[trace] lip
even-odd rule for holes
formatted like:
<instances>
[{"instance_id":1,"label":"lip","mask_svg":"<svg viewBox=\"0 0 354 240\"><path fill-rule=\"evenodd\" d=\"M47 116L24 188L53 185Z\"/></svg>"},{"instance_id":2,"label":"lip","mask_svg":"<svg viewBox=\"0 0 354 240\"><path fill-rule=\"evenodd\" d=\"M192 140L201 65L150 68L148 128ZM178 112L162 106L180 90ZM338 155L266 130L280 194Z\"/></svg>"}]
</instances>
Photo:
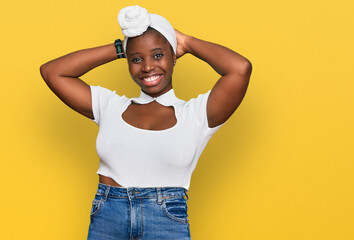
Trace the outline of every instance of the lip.
<instances>
[{"instance_id":1,"label":"lip","mask_svg":"<svg viewBox=\"0 0 354 240\"><path fill-rule=\"evenodd\" d=\"M145 77L140 77L140 79L145 86L154 86L158 84L161 80L163 76L163 74L150 74L152 75L143 76Z\"/></svg>"}]
</instances>

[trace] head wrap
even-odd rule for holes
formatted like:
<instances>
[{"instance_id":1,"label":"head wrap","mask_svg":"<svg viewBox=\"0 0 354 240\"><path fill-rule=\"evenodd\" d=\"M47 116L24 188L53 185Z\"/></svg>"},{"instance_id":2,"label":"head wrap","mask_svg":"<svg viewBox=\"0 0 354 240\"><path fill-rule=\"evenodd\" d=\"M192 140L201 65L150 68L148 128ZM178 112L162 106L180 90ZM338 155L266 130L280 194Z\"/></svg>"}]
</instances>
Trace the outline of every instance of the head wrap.
<instances>
[{"instance_id":1,"label":"head wrap","mask_svg":"<svg viewBox=\"0 0 354 240\"><path fill-rule=\"evenodd\" d=\"M163 17L159 15L155 14L148 13L146 9L137 5L135 6L129 6L122 9L120 11L118 14L118 21L124 35L123 46L125 52L126 50L127 41L129 37L134 37L142 35L147 29L149 27L153 28L163 35L169 42L172 47L175 54L177 45L176 35L174 29L170 23Z\"/></svg>"}]
</instances>

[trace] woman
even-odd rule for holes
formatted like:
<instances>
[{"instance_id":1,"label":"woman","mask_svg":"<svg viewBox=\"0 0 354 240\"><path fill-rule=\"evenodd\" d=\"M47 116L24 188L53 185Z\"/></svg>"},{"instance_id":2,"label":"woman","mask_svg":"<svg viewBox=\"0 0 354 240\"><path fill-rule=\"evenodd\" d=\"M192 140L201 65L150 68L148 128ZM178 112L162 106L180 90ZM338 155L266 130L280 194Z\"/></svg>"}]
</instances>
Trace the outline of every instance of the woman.
<instances>
[{"instance_id":1,"label":"woman","mask_svg":"<svg viewBox=\"0 0 354 240\"><path fill-rule=\"evenodd\" d=\"M42 65L40 69L43 78L52 91L71 108L94 121L99 127L96 147L100 160L98 188L92 206L88 239L191 239L187 209L188 190L191 176L196 166L198 159L210 138L236 110L245 95L252 69L251 64L248 60L232 50L214 43L204 41L174 30L168 21L159 15L148 13L145 9L138 6L130 6L121 10L118 15L118 20L125 37L122 44L120 40L108 45L76 51ZM177 98L172 87L172 75L176 60L188 53L208 63L221 76L214 86L212 90L186 102ZM79 77L96 67L122 57L127 59L131 76L141 89L140 97L128 98L106 88L86 84Z\"/></svg>"}]
</instances>

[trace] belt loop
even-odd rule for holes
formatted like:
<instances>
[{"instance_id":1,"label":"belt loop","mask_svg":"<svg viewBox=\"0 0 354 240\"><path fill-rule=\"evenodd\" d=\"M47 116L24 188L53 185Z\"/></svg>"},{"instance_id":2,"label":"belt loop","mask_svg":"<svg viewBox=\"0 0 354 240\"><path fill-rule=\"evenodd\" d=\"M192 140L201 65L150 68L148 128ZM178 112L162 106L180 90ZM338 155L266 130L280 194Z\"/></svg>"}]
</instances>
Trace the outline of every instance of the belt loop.
<instances>
[{"instance_id":1,"label":"belt loop","mask_svg":"<svg viewBox=\"0 0 354 240\"><path fill-rule=\"evenodd\" d=\"M105 202L108 196L110 189L111 186L109 184L106 188L105 192L103 196L103 201Z\"/></svg>"},{"instance_id":2,"label":"belt loop","mask_svg":"<svg viewBox=\"0 0 354 240\"><path fill-rule=\"evenodd\" d=\"M187 197L186 201L187 200L189 199L188 193L187 195L188 190L186 189L184 189L185 194Z\"/></svg>"},{"instance_id":3,"label":"belt loop","mask_svg":"<svg viewBox=\"0 0 354 240\"><path fill-rule=\"evenodd\" d=\"M158 200L158 204L162 204L162 197L161 188L159 187L157 187L157 194Z\"/></svg>"}]
</instances>

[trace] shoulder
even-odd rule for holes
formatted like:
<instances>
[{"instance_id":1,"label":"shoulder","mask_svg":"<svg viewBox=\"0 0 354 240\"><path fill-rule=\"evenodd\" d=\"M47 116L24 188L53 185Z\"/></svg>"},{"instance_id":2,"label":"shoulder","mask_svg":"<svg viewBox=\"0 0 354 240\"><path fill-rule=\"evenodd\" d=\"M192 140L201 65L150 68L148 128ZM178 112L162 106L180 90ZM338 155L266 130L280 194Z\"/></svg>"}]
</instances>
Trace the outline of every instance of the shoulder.
<instances>
[{"instance_id":1,"label":"shoulder","mask_svg":"<svg viewBox=\"0 0 354 240\"><path fill-rule=\"evenodd\" d=\"M210 89L208 92L200 94L193 98L192 98L186 102L185 101L185 106L191 108L199 108L206 104L211 91Z\"/></svg>"},{"instance_id":2,"label":"shoulder","mask_svg":"<svg viewBox=\"0 0 354 240\"><path fill-rule=\"evenodd\" d=\"M116 90L111 90L107 88L103 87L99 86L101 85L93 86L95 85L90 85L92 99L97 101L106 103L107 104L111 102L125 102L131 100L124 95L120 95L116 93Z\"/></svg>"},{"instance_id":3,"label":"shoulder","mask_svg":"<svg viewBox=\"0 0 354 240\"><path fill-rule=\"evenodd\" d=\"M212 90L210 90L205 93L201 94L200 94L196 97L191 99L185 103L185 111L189 113L193 118L195 122L197 122L206 136L210 136L214 134L223 124L221 124L215 127L209 127L207 113L207 109L208 99L210 95L211 91Z\"/></svg>"},{"instance_id":4,"label":"shoulder","mask_svg":"<svg viewBox=\"0 0 354 240\"><path fill-rule=\"evenodd\" d=\"M205 93L199 94L195 97L190 99L187 101L183 101L183 103L179 104L180 107L184 114L188 114L198 121L205 118L206 112L206 108L208 97L209 95L211 90L209 90L209 91Z\"/></svg>"}]
</instances>

